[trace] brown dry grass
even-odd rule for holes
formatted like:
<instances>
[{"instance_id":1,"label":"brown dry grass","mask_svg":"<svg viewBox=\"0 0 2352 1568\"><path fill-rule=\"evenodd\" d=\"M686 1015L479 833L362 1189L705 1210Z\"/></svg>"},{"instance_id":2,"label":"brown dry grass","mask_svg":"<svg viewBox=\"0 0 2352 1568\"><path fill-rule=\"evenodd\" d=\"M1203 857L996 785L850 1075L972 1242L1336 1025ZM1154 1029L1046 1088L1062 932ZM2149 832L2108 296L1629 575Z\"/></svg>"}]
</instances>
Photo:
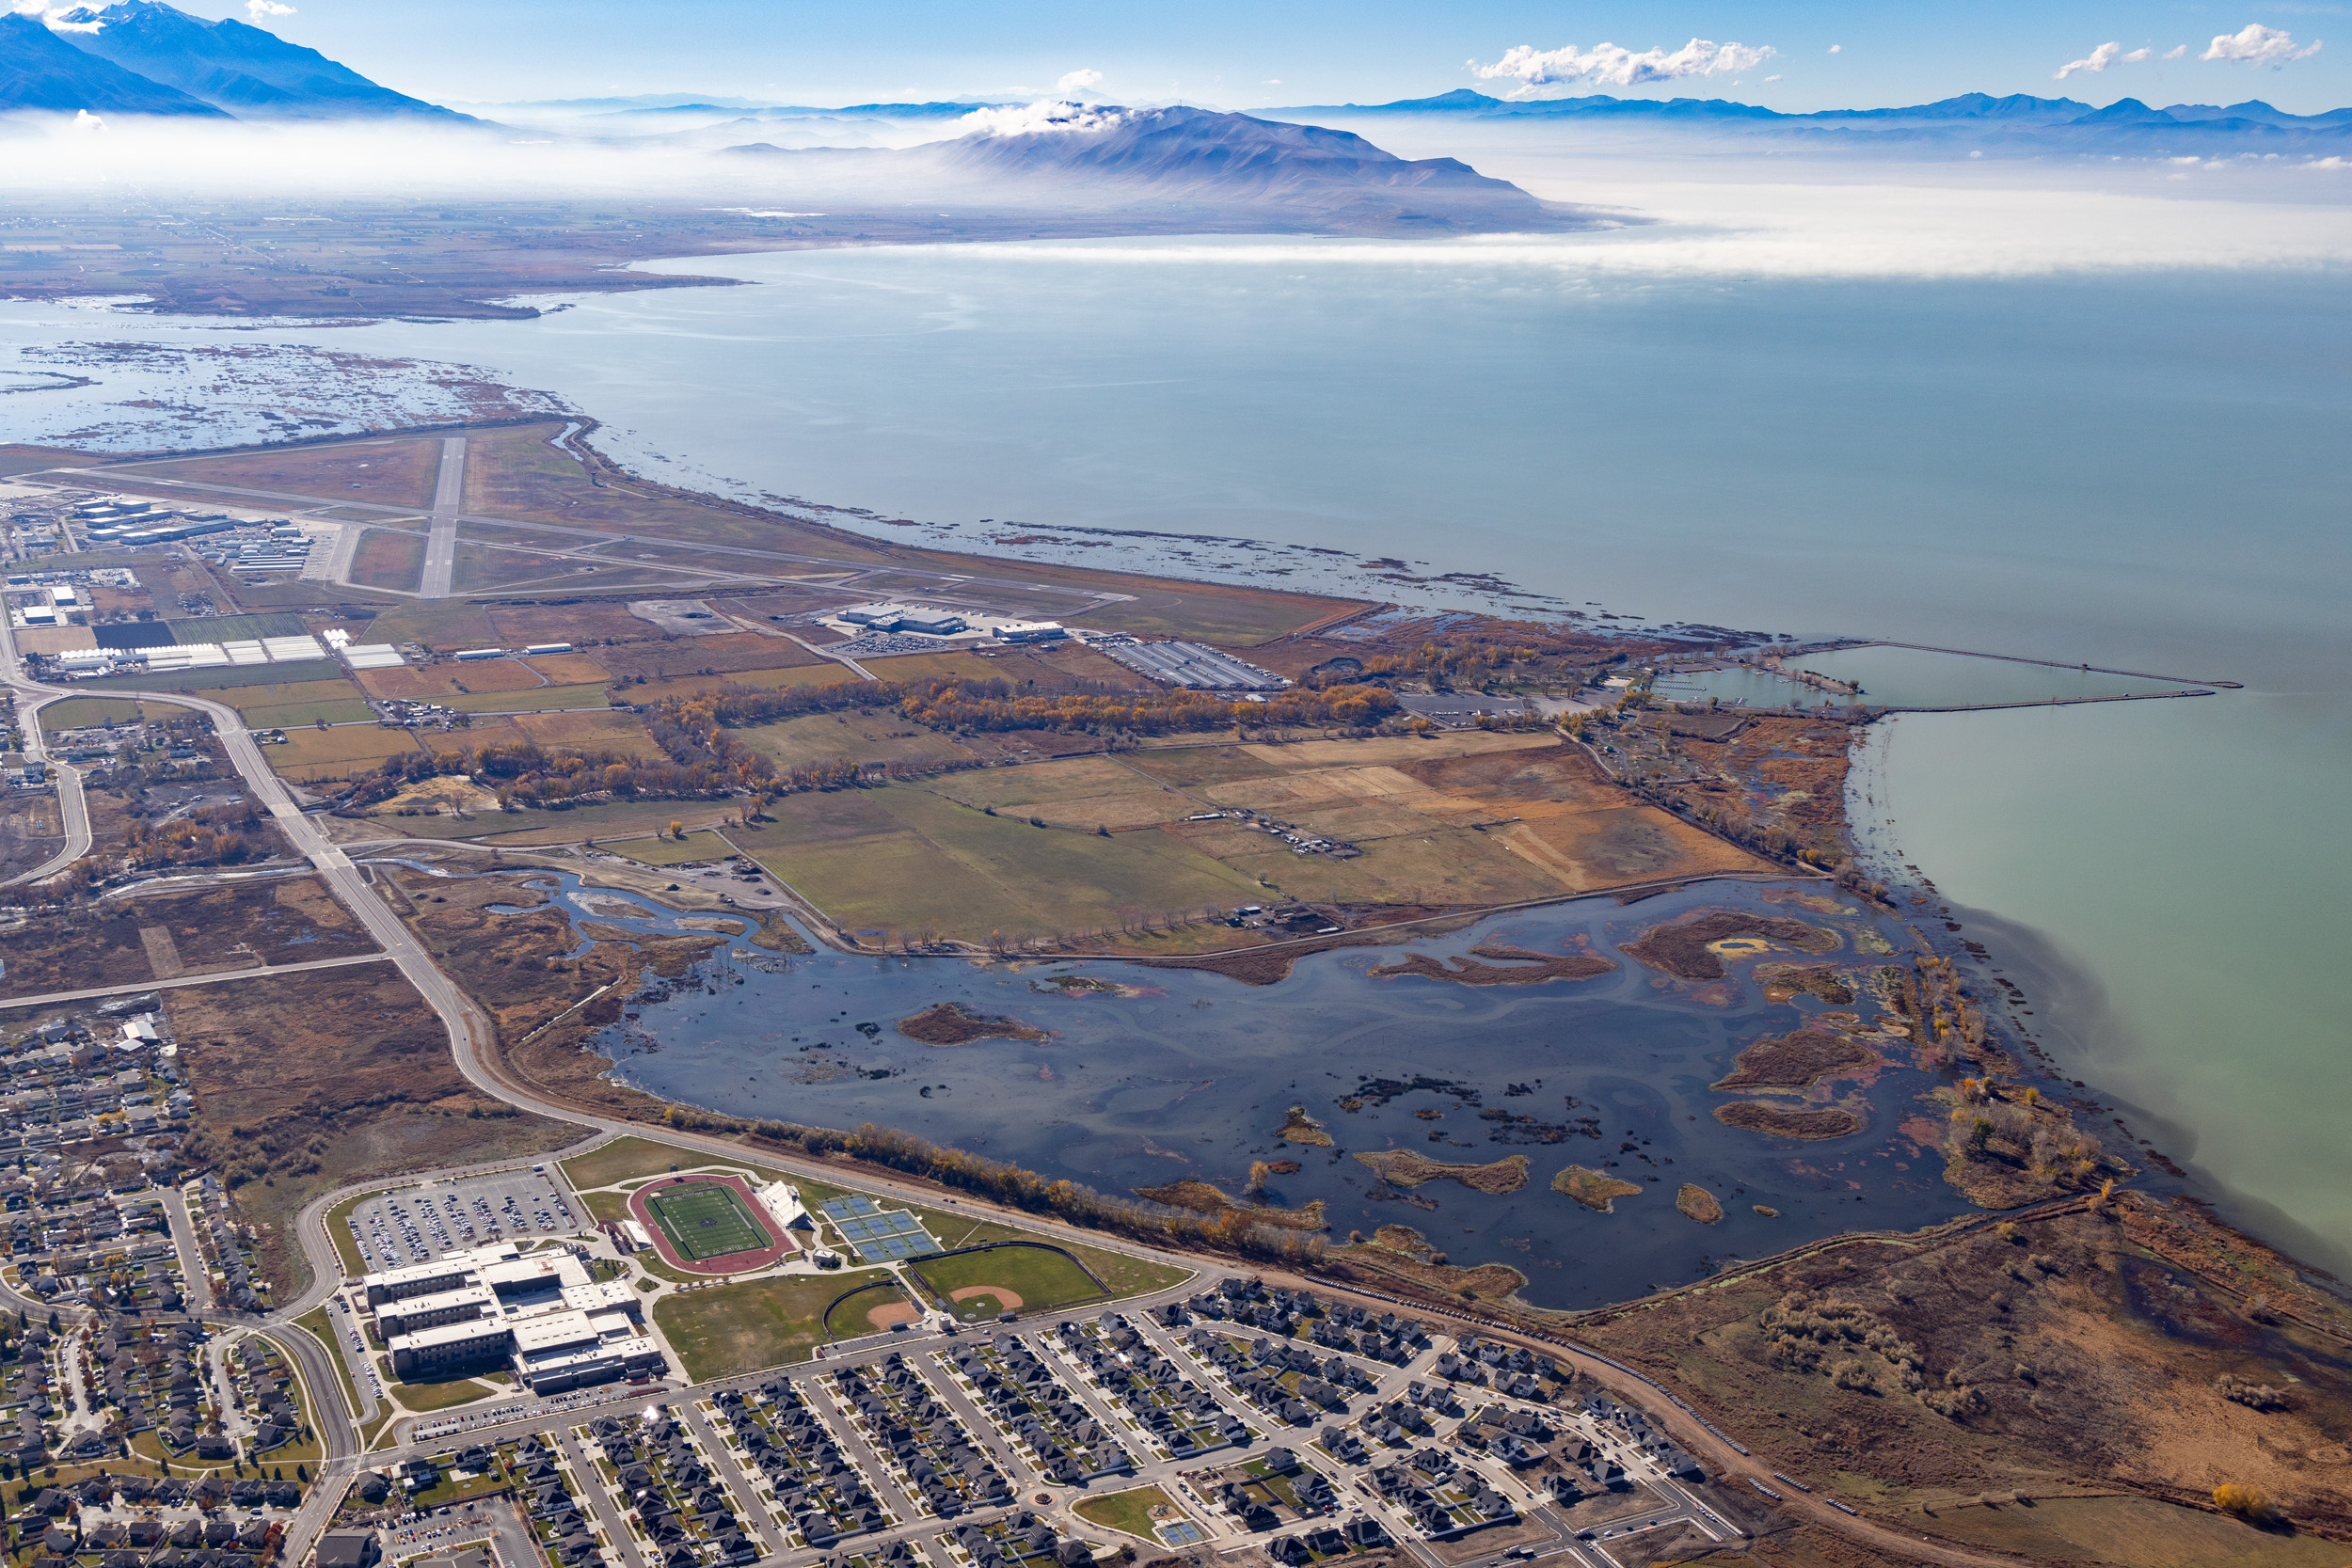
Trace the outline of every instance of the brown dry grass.
<instances>
[{"instance_id":1,"label":"brown dry grass","mask_svg":"<svg viewBox=\"0 0 2352 1568\"><path fill-rule=\"evenodd\" d=\"M1709 1086L1714 1089L1805 1088L1825 1078L1850 1072L1879 1061L1877 1053L1865 1045L1827 1030L1807 1027L1783 1035L1763 1037L1739 1054L1732 1073Z\"/></svg>"},{"instance_id":2,"label":"brown dry grass","mask_svg":"<svg viewBox=\"0 0 2352 1568\"><path fill-rule=\"evenodd\" d=\"M1623 945L1622 951L1645 965L1680 978L1704 981L1723 978L1727 972L1723 958L1710 944L1735 938L1756 938L1816 953L1836 950L1841 941L1836 931L1779 917L1764 916L1742 911L1713 911L1695 913L1645 930L1637 941Z\"/></svg>"},{"instance_id":3,"label":"brown dry grass","mask_svg":"<svg viewBox=\"0 0 2352 1568\"><path fill-rule=\"evenodd\" d=\"M188 1153L192 1164L216 1163L228 1174L238 1204L257 1224L263 1270L284 1294L300 1284L303 1266L293 1234L294 1216L313 1193L348 1180L561 1147L579 1134L567 1125L520 1114L474 1091L456 1069L438 1020L396 971L387 965L250 979L166 991L165 1007L183 1048L180 1062L198 1102Z\"/></svg>"},{"instance_id":4,"label":"brown dry grass","mask_svg":"<svg viewBox=\"0 0 2352 1568\"><path fill-rule=\"evenodd\" d=\"M528 714L515 716L511 721L518 730L543 745L572 747L586 751L610 751L650 759L660 754L639 716L625 710L608 712Z\"/></svg>"},{"instance_id":5,"label":"brown dry grass","mask_svg":"<svg viewBox=\"0 0 2352 1568\"><path fill-rule=\"evenodd\" d=\"M599 650L596 660L616 679L641 676L651 680L673 675L728 673L736 672L803 667L828 662L789 639L741 632L626 642Z\"/></svg>"},{"instance_id":6,"label":"brown dry grass","mask_svg":"<svg viewBox=\"0 0 2352 1568\"><path fill-rule=\"evenodd\" d=\"M324 499L420 508L429 507L438 472L440 443L438 437L398 437L327 446L243 452L176 460L141 467L182 481L289 492Z\"/></svg>"},{"instance_id":7,"label":"brown dry grass","mask_svg":"<svg viewBox=\"0 0 2352 1568\"><path fill-rule=\"evenodd\" d=\"M896 1029L907 1037L934 1047L955 1047L991 1038L1036 1042L1050 1038L1048 1034L1009 1016L986 1016L972 1013L953 1001L938 1003L917 1014L896 1022Z\"/></svg>"},{"instance_id":8,"label":"brown dry grass","mask_svg":"<svg viewBox=\"0 0 2352 1568\"><path fill-rule=\"evenodd\" d=\"M0 957L7 963L0 989L13 997L251 967L261 962L293 962L375 951L354 917L313 879L304 877L154 895L44 916L0 937Z\"/></svg>"},{"instance_id":9,"label":"brown dry grass","mask_svg":"<svg viewBox=\"0 0 2352 1568\"><path fill-rule=\"evenodd\" d=\"M585 684L606 680L608 673L602 664L590 654L577 653L517 657L517 661L544 676L549 684Z\"/></svg>"},{"instance_id":10,"label":"brown dry grass","mask_svg":"<svg viewBox=\"0 0 2352 1568\"><path fill-rule=\"evenodd\" d=\"M1506 944L1489 943L1471 948L1472 958L1454 957L1442 961L1419 953L1408 954L1398 963L1373 968L1369 973L1377 979L1409 975L1472 986L1535 984L1556 979L1585 979L1614 972L1617 965L1590 953L1547 954Z\"/></svg>"},{"instance_id":11,"label":"brown dry grass","mask_svg":"<svg viewBox=\"0 0 2352 1568\"><path fill-rule=\"evenodd\" d=\"M446 662L429 665L410 665L358 672L355 678L373 695L377 697L431 700L462 691L480 692L506 691L538 688L542 683L534 673L520 662L509 659L490 659L465 663Z\"/></svg>"},{"instance_id":12,"label":"brown dry grass","mask_svg":"<svg viewBox=\"0 0 2352 1568\"><path fill-rule=\"evenodd\" d=\"M1613 1201L1617 1198L1642 1195L1643 1185L1573 1164L1555 1175L1550 1184L1552 1191L1569 1196L1583 1206L1604 1213L1613 1212Z\"/></svg>"},{"instance_id":13,"label":"brown dry grass","mask_svg":"<svg viewBox=\"0 0 2352 1568\"><path fill-rule=\"evenodd\" d=\"M1212 1183L1197 1180L1186 1180L1160 1186L1132 1189L1142 1198L1167 1206L1212 1215L1236 1214L1247 1217L1250 1223L1297 1230L1320 1230L1326 1227L1323 1201L1318 1199L1300 1209L1279 1209L1238 1202Z\"/></svg>"},{"instance_id":14,"label":"brown dry grass","mask_svg":"<svg viewBox=\"0 0 2352 1568\"><path fill-rule=\"evenodd\" d=\"M510 647L568 641L582 649L612 641L634 641L661 636L651 624L630 614L623 603L602 601L492 607L485 610L485 619L494 631L493 641Z\"/></svg>"},{"instance_id":15,"label":"brown dry grass","mask_svg":"<svg viewBox=\"0 0 2352 1568\"><path fill-rule=\"evenodd\" d=\"M1797 1109L1743 1100L1715 1108L1714 1117L1724 1125L1771 1136L1802 1141L1827 1141L1848 1136L1862 1130L1865 1118L1851 1110L1836 1106Z\"/></svg>"},{"instance_id":16,"label":"brown dry grass","mask_svg":"<svg viewBox=\"0 0 2352 1568\"><path fill-rule=\"evenodd\" d=\"M1402 1148L1355 1153L1354 1158L1373 1170L1383 1181L1393 1187L1410 1189L1434 1180L1454 1180L1474 1191L1500 1195L1518 1191L1525 1185L1530 1161L1526 1155L1514 1155L1487 1164L1449 1164L1430 1160L1414 1149Z\"/></svg>"},{"instance_id":17,"label":"brown dry grass","mask_svg":"<svg viewBox=\"0 0 2352 1568\"><path fill-rule=\"evenodd\" d=\"M1343 1279L1357 1278L1391 1290L1404 1285L1409 1293L1432 1292L1450 1297L1472 1296L1487 1300L1506 1299L1527 1284L1527 1277L1515 1268L1496 1262L1463 1268L1447 1262L1418 1231L1407 1226L1391 1225L1379 1227L1374 1240L1330 1250L1326 1256L1326 1268Z\"/></svg>"},{"instance_id":18,"label":"brown dry grass","mask_svg":"<svg viewBox=\"0 0 2352 1568\"><path fill-rule=\"evenodd\" d=\"M263 747L263 755L280 776L305 782L355 777L376 770L384 758L417 749L407 731L375 726L340 726L326 730L289 728L285 744Z\"/></svg>"},{"instance_id":19,"label":"brown dry grass","mask_svg":"<svg viewBox=\"0 0 2352 1568\"><path fill-rule=\"evenodd\" d=\"M356 585L412 591L418 587L427 538L426 533L376 527L369 530L353 558L349 579Z\"/></svg>"},{"instance_id":20,"label":"brown dry grass","mask_svg":"<svg viewBox=\"0 0 2352 1568\"><path fill-rule=\"evenodd\" d=\"M1899 1244L1860 1240L1579 1322L1578 1337L1668 1383L1722 1427L1743 1434L1762 1465L1802 1477L1833 1478L1847 1499L1876 1511L1944 1509L1987 1492L2122 1488L2173 1501L2203 1501L2225 1480L2262 1487L2308 1526L2352 1532L2352 1465L2343 1462L2352 1416L2352 1326L2343 1304L2304 1281L2280 1256L2187 1210L2126 1193L2104 1212L2081 1207L2019 1222L2010 1240L1989 1225L1929 1234ZM1954 1397L1955 1418L1939 1415L1877 1366L1877 1389L1841 1386L1829 1371L1858 1350L1845 1345L1811 1368L1776 1351L1763 1315L1796 1291L1820 1303L1855 1305L1918 1356L1924 1394ZM2259 1412L2222 1394L2223 1376L2290 1389L2283 1408ZM1937 1516L1905 1513L1908 1527L1934 1531Z\"/></svg>"}]
</instances>

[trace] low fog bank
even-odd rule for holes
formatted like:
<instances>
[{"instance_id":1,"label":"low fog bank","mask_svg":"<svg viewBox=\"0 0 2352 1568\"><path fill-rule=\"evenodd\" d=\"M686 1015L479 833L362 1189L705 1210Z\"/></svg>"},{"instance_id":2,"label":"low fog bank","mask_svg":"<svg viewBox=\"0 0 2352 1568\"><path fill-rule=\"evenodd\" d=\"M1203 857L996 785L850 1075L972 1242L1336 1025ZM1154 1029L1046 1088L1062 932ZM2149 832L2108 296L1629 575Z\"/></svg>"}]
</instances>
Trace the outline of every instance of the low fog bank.
<instances>
[{"instance_id":1,"label":"low fog bank","mask_svg":"<svg viewBox=\"0 0 2352 1568\"><path fill-rule=\"evenodd\" d=\"M463 122L262 123L22 113L0 122L0 189L29 198L135 190L153 200L574 199L699 204L787 221L841 210L924 204L1031 213L1247 214L1268 230L1334 226L1349 231L1469 232L1593 227L1615 220L1564 201L1544 201L1442 153L1404 160L1352 133L1192 109L1040 103L993 108L930 121L874 121L876 146L803 145L825 133L802 123L723 122L685 135L592 137Z\"/></svg>"}]
</instances>

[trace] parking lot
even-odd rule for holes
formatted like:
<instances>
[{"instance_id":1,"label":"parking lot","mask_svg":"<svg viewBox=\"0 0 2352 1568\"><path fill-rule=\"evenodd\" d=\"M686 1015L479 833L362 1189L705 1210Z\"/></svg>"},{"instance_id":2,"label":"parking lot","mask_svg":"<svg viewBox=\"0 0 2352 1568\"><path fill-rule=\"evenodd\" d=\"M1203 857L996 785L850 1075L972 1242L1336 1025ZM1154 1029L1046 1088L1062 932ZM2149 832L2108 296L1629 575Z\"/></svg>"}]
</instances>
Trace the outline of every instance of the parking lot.
<instances>
[{"instance_id":1,"label":"parking lot","mask_svg":"<svg viewBox=\"0 0 2352 1568\"><path fill-rule=\"evenodd\" d=\"M526 1240L573 1232L590 1224L551 1164L543 1174L525 1168L405 1188L368 1197L353 1210L350 1219L366 1271L405 1267L451 1251L476 1247L502 1240Z\"/></svg>"}]
</instances>

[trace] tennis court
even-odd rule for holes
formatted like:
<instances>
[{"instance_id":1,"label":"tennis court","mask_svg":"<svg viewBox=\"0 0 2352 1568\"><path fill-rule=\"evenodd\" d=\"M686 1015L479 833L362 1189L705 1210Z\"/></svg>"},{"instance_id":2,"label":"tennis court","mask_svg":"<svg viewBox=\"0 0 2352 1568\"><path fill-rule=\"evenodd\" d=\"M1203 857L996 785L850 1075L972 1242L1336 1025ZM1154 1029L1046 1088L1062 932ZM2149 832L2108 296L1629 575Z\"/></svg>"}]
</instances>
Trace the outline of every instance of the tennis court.
<instances>
[{"instance_id":1,"label":"tennis court","mask_svg":"<svg viewBox=\"0 0 2352 1568\"><path fill-rule=\"evenodd\" d=\"M694 1261L768 1249L776 1243L730 1186L715 1182L690 1182L662 1188L645 1195L645 1207L682 1259Z\"/></svg>"},{"instance_id":2,"label":"tennis court","mask_svg":"<svg viewBox=\"0 0 2352 1568\"><path fill-rule=\"evenodd\" d=\"M819 1210L832 1221L862 1263L872 1263L921 1256L941 1250L939 1244L911 1213L901 1211L883 1211L863 1195L850 1195L819 1204Z\"/></svg>"}]
</instances>

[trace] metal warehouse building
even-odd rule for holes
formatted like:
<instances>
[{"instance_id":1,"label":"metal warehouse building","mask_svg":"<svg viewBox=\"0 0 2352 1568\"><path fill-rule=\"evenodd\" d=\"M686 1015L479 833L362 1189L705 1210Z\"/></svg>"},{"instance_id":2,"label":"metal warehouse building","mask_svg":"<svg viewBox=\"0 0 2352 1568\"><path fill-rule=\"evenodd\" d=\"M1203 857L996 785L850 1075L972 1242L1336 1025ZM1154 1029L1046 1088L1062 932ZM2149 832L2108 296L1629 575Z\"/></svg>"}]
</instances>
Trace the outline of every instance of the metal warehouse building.
<instances>
[{"instance_id":1,"label":"metal warehouse building","mask_svg":"<svg viewBox=\"0 0 2352 1568\"><path fill-rule=\"evenodd\" d=\"M1277 691L1293 684L1282 676L1204 645L1184 641L1098 643L1099 651L1152 679L1172 687L1209 690Z\"/></svg>"}]
</instances>

